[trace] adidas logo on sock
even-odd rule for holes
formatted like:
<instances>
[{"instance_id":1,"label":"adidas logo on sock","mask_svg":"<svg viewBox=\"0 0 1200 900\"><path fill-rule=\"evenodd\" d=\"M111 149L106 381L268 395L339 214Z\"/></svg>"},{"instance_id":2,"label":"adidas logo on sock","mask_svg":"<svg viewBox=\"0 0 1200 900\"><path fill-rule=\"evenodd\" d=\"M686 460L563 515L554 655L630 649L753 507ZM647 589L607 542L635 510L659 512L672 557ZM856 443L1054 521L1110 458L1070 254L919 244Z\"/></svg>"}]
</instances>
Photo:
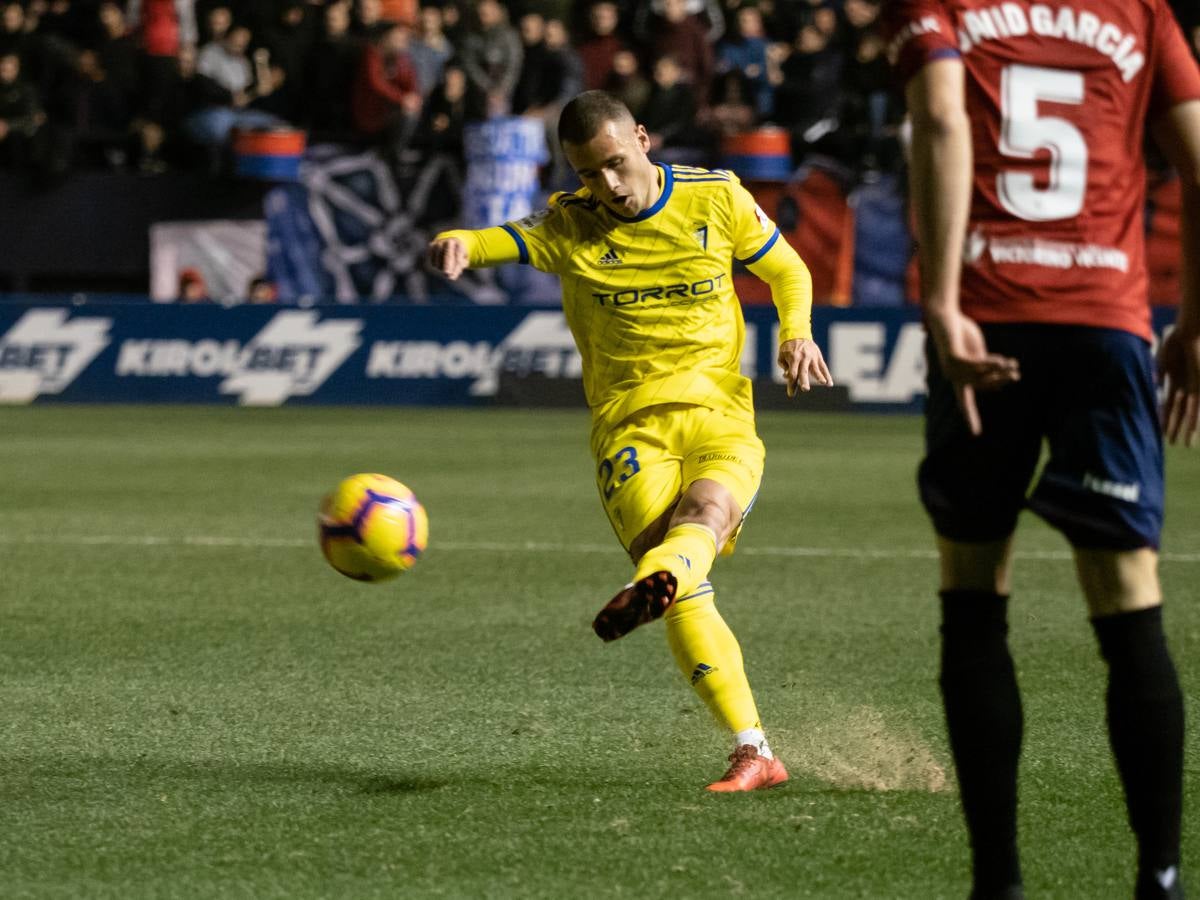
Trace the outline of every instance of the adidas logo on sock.
<instances>
[{"instance_id":1,"label":"adidas logo on sock","mask_svg":"<svg viewBox=\"0 0 1200 900\"><path fill-rule=\"evenodd\" d=\"M692 673L690 683L694 685L703 678L719 670L718 669L703 663L699 663Z\"/></svg>"},{"instance_id":2,"label":"adidas logo on sock","mask_svg":"<svg viewBox=\"0 0 1200 900\"><path fill-rule=\"evenodd\" d=\"M618 256L615 250L610 247L606 253L598 260L598 265L619 265L623 264L623 260Z\"/></svg>"}]
</instances>

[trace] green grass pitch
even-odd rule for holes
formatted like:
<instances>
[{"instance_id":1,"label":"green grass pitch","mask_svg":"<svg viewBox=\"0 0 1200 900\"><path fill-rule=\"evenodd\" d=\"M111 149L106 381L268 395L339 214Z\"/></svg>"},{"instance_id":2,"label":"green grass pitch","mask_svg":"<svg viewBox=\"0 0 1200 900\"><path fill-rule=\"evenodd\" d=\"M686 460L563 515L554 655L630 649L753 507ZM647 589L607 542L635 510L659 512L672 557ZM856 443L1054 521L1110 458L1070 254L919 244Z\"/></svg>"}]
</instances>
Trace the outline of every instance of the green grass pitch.
<instances>
[{"instance_id":1,"label":"green grass pitch","mask_svg":"<svg viewBox=\"0 0 1200 900\"><path fill-rule=\"evenodd\" d=\"M589 619L630 574L597 503L583 412L355 409L0 408L0 896L7 898L711 898L716 897L963 898L967 891L966 849L936 689L935 562L912 476L920 448L919 419L774 413L760 417L769 457L763 491L734 557L718 561L713 577L720 606L741 640L768 734L793 773L787 786L757 795L707 796L701 787L723 770L727 743L674 668L658 624L607 647L591 635ZM1061 537L1025 516L1013 603L1013 644L1027 707L1021 826L1028 893L1033 898L1128 898L1134 853L1103 728L1103 672ZM320 494L355 471L381 471L411 484L431 513L431 548L414 571L385 586L355 584L328 569L316 548L314 514ZM1188 698L1190 796L1200 784L1200 452L1170 451L1164 569L1170 637ZM1200 829L1192 800L1184 840L1194 891L1200 888Z\"/></svg>"}]
</instances>

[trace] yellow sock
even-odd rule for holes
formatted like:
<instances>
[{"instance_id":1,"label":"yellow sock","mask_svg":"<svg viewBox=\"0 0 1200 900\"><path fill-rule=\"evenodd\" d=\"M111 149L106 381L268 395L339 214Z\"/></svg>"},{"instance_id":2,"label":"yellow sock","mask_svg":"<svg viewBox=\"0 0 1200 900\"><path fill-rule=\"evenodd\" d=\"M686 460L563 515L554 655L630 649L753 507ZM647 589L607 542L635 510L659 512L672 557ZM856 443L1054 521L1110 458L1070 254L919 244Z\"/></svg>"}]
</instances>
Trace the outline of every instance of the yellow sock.
<instances>
[{"instance_id":1,"label":"yellow sock","mask_svg":"<svg viewBox=\"0 0 1200 900\"><path fill-rule=\"evenodd\" d=\"M677 578L676 598L682 600L696 591L707 579L716 555L716 539L712 530L702 524L686 523L672 527L667 533L662 543L646 553L638 563L634 580L639 580L658 571L669 571Z\"/></svg>"},{"instance_id":2,"label":"yellow sock","mask_svg":"<svg viewBox=\"0 0 1200 900\"><path fill-rule=\"evenodd\" d=\"M735 733L761 728L757 708L744 670L742 654L737 640L716 608L711 586L706 584L694 598L672 606L664 616L668 643L679 668L719 723Z\"/></svg>"}]
</instances>

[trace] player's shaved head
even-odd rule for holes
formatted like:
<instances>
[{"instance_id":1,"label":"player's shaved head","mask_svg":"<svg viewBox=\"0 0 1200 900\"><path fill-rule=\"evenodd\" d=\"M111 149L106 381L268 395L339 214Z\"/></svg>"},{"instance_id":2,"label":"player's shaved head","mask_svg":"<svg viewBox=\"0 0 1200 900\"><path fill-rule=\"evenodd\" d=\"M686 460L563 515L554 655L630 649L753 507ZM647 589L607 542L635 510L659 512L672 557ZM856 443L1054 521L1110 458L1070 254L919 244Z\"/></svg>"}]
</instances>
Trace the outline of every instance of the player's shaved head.
<instances>
[{"instance_id":1,"label":"player's shaved head","mask_svg":"<svg viewBox=\"0 0 1200 900\"><path fill-rule=\"evenodd\" d=\"M557 131L559 142L582 145L597 135L607 122L627 123L632 127L635 123L632 113L620 100L604 91L593 90L579 94L566 104L560 115Z\"/></svg>"},{"instance_id":2,"label":"player's shaved head","mask_svg":"<svg viewBox=\"0 0 1200 900\"><path fill-rule=\"evenodd\" d=\"M583 184L594 197L619 216L636 216L653 205L660 192L660 171L648 157L650 138L644 126L637 124L628 108L617 98L602 91L589 91L576 96L564 108L559 119L558 136L565 157Z\"/></svg>"}]
</instances>

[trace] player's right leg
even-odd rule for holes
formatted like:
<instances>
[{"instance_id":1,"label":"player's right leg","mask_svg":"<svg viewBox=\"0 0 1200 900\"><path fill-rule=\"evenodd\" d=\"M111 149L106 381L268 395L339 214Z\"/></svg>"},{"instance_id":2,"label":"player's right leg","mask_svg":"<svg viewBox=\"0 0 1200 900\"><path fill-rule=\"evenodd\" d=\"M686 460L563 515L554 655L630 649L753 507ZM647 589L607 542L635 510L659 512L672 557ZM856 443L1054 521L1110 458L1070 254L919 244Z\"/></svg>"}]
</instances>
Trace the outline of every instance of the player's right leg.
<instances>
[{"instance_id":1,"label":"player's right leg","mask_svg":"<svg viewBox=\"0 0 1200 900\"><path fill-rule=\"evenodd\" d=\"M1068 537L1073 546L1078 574L1109 676L1106 705L1110 742L1125 793L1129 820L1138 843L1137 899L1183 897L1179 874L1181 833L1184 720L1182 694L1163 630L1157 554L1163 515L1163 459L1157 419L1153 364L1148 344L1136 336L1120 331L1080 328L1059 333L1060 358L1070 360L1058 379L1070 401L1049 430L1050 456L1029 504Z\"/></svg>"},{"instance_id":2,"label":"player's right leg","mask_svg":"<svg viewBox=\"0 0 1200 900\"><path fill-rule=\"evenodd\" d=\"M1036 466L1041 442L1035 399L1024 396L1031 381L1022 358L1022 381L995 394L978 394L984 434L973 438L937 363L936 354L929 353L929 398L926 409L926 454L919 471L920 496L937 532L940 562L941 650L939 683L972 853L973 898L1020 898L1022 893L1017 841L1017 779L1023 729L1021 698L1007 639L1011 538L1026 490ZM1015 355L1014 347L997 351ZM989 334L991 347L998 335Z\"/></svg>"},{"instance_id":3,"label":"player's right leg","mask_svg":"<svg viewBox=\"0 0 1200 900\"><path fill-rule=\"evenodd\" d=\"M715 415L712 410L685 404L667 404L643 410L619 424L597 444L598 484L611 524L637 566L632 582L616 594L597 615L592 627L606 642L620 638L642 624L662 616L678 598L691 595L705 582L720 547L736 530L753 493L741 500L724 483L687 470L685 457L703 423ZM751 427L749 454L756 458L760 474L762 449ZM745 480L753 480L752 491L757 489L758 478L750 467Z\"/></svg>"},{"instance_id":4,"label":"player's right leg","mask_svg":"<svg viewBox=\"0 0 1200 900\"><path fill-rule=\"evenodd\" d=\"M751 420L691 404L663 404L642 410L620 423L593 446L598 462L598 482L611 523L637 566L633 581L613 597L594 618L593 629L605 642L620 638L638 626L664 615L677 598L688 597L704 584L718 552L735 535L759 488L765 451Z\"/></svg>"},{"instance_id":5,"label":"player's right leg","mask_svg":"<svg viewBox=\"0 0 1200 900\"><path fill-rule=\"evenodd\" d=\"M593 452L597 460L597 485L606 514L618 539L636 564L653 539L659 542L665 534L682 492L682 460L672 425L675 412L689 407L669 405L641 410L604 434L593 438ZM669 571L640 573L610 600L595 618L592 629L605 641L615 640L636 628L662 616L679 595L678 579Z\"/></svg>"},{"instance_id":6,"label":"player's right leg","mask_svg":"<svg viewBox=\"0 0 1200 900\"><path fill-rule=\"evenodd\" d=\"M1075 548L1075 560L1102 655L1109 669L1106 706L1110 743L1125 793L1129 822L1138 842L1138 871L1135 892L1136 900L1170 900L1184 897L1179 871L1181 851L1184 729L1184 706L1179 681L1163 631L1161 597L1157 575L1157 553L1149 548L1121 551Z\"/></svg>"}]
</instances>

